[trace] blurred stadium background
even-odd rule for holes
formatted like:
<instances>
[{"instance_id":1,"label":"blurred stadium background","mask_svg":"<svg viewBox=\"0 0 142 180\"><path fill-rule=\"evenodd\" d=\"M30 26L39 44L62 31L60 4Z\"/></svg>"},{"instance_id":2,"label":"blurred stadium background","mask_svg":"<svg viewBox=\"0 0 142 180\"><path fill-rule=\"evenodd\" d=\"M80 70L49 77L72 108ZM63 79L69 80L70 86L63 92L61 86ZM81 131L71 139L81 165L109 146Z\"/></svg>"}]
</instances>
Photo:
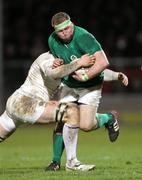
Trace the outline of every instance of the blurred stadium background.
<instances>
[{"instance_id":1,"label":"blurred stadium background","mask_svg":"<svg viewBox=\"0 0 142 180\"><path fill-rule=\"evenodd\" d=\"M107 83L104 86L103 96L100 111L107 110L114 108L121 112L125 112L129 114L129 118L125 118L134 121L137 119L142 122L141 109L142 111L142 73L141 69L142 63L142 23L141 18L142 0L132 1L134 0L116 1L110 0L106 2L105 0L99 0L89 1L85 0L80 3L79 1L53 0L21 0L23 1L15 0L14 1L8 0L0 0L0 103L0 112L3 112L5 107L5 103L10 94L23 83L28 71L28 69L32 62L42 53L49 50L47 42L48 37L52 31L50 21L53 14L59 11L64 11L70 14L72 21L77 25L84 27L93 34L102 45L110 61L110 68L114 70L126 73L129 78L129 87L124 87L117 82ZM131 116L133 112L135 115Z\"/></svg>"}]
</instances>

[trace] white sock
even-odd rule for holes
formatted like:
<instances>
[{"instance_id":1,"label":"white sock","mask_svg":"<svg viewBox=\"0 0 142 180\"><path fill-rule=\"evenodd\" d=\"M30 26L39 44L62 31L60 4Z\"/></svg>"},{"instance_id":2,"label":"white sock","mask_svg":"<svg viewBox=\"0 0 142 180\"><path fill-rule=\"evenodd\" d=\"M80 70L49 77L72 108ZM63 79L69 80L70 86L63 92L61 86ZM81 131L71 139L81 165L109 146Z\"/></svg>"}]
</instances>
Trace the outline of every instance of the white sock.
<instances>
[{"instance_id":1,"label":"white sock","mask_svg":"<svg viewBox=\"0 0 142 180\"><path fill-rule=\"evenodd\" d=\"M65 124L63 128L63 136L66 152L67 163L69 166L73 166L73 164L71 163L75 162L73 161L77 159L76 156L76 151L78 136L78 129L80 129L76 126L70 125L66 123Z\"/></svg>"}]
</instances>

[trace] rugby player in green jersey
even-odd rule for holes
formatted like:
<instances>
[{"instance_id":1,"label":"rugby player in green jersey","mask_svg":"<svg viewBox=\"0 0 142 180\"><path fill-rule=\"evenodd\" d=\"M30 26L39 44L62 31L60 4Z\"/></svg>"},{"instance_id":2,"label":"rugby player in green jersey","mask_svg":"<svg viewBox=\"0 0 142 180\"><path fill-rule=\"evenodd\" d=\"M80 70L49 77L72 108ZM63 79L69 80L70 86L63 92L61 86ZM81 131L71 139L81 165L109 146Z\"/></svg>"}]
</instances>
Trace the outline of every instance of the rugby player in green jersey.
<instances>
[{"instance_id":1,"label":"rugby player in green jersey","mask_svg":"<svg viewBox=\"0 0 142 180\"><path fill-rule=\"evenodd\" d=\"M64 12L59 12L52 17L52 25L55 30L50 36L48 41L50 50L53 55L64 60L64 64L68 64L80 57L84 54L88 53L90 56L94 56L95 62L91 67L82 73L76 72L70 75L63 77L62 80L61 91L60 96L61 102L77 102L79 106L80 114L80 120L79 124L69 125L66 123L63 129L63 137L66 150L67 159L66 170L79 170L83 171L84 170L79 168L81 163L76 159L76 148L78 132L78 128L87 131L95 130L99 128L104 126L107 128L110 141L113 142L118 138L119 132L119 127L117 119L117 113L114 111L102 114L96 112L97 111L100 101L103 83L104 75L103 71L109 66L108 60L100 44L93 35L86 30L73 24L70 19L69 15ZM54 155L56 154L56 150L59 148L62 155L62 136L57 136L58 132L62 130L58 126L55 130L54 143ZM52 169L57 170L60 168L59 164L56 164L56 161L59 161L58 156L46 170Z\"/></svg>"}]
</instances>

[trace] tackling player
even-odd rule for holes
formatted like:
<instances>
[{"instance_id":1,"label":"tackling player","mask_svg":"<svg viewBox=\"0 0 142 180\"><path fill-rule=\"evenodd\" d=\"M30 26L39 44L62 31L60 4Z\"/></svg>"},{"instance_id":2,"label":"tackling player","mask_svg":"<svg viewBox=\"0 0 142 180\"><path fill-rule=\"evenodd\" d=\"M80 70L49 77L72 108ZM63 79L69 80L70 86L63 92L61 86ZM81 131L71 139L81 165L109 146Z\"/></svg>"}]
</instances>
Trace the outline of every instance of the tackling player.
<instances>
[{"instance_id":1,"label":"tackling player","mask_svg":"<svg viewBox=\"0 0 142 180\"><path fill-rule=\"evenodd\" d=\"M82 56L81 58L67 65L63 65L53 70L53 63L55 59L51 53L47 52L38 57L31 66L26 79L22 86L13 93L8 99L6 105L6 109L0 117L0 142L4 141L7 138L15 131L18 126L24 123L32 123L30 124L39 123L46 123L58 121L64 121L72 124L75 120L75 122L79 121L79 113L77 105L73 103L61 103L52 100L54 95L58 89L60 85L61 79L64 76L69 74L73 72L79 68L94 64L92 62L92 58L87 55ZM80 167L85 171L92 170L94 167L94 165L81 164Z\"/></svg>"}]
</instances>

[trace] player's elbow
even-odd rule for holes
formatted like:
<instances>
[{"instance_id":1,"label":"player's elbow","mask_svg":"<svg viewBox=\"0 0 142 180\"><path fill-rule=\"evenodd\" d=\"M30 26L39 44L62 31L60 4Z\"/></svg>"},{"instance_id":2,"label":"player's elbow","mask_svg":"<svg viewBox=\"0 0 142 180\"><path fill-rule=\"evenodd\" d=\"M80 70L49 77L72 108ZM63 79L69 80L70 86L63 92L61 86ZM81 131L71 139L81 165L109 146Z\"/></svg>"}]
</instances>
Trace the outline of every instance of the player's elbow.
<instances>
[{"instance_id":1,"label":"player's elbow","mask_svg":"<svg viewBox=\"0 0 142 180\"><path fill-rule=\"evenodd\" d=\"M110 65L108 60L106 60L106 62L105 60L103 64L104 68L105 69L109 67L109 65Z\"/></svg>"},{"instance_id":2,"label":"player's elbow","mask_svg":"<svg viewBox=\"0 0 142 180\"><path fill-rule=\"evenodd\" d=\"M103 62L101 66L102 70L102 71L108 68L109 67L109 63L110 62L106 61L104 62Z\"/></svg>"}]
</instances>

